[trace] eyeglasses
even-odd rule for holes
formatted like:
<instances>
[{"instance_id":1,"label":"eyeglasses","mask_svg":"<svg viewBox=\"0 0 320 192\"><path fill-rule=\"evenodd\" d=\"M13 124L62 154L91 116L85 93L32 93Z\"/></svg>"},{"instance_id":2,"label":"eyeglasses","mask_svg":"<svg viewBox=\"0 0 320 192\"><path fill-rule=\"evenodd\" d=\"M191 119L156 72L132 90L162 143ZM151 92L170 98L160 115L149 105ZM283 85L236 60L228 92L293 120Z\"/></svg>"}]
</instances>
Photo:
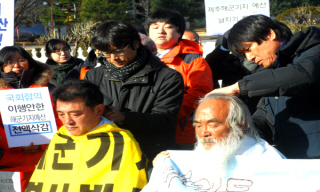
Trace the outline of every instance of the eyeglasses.
<instances>
[{"instance_id":1,"label":"eyeglasses","mask_svg":"<svg viewBox=\"0 0 320 192\"><path fill-rule=\"evenodd\" d=\"M124 55L125 50L128 48L129 44L125 47L126 48L114 50L110 52L106 52L102 51L100 52L103 53L104 56L108 58L112 56L110 55L113 54L116 56L120 56Z\"/></svg>"},{"instance_id":2,"label":"eyeglasses","mask_svg":"<svg viewBox=\"0 0 320 192\"><path fill-rule=\"evenodd\" d=\"M70 49L68 48L62 48L64 49L59 50L61 49L54 50L53 53L55 53L59 55L61 55L62 51L65 53L71 52L70 51Z\"/></svg>"},{"instance_id":3,"label":"eyeglasses","mask_svg":"<svg viewBox=\"0 0 320 192\"><path fill-rule=\"evenodd\" d=\"M6 61L8 62L4 63L4 67L12 67L16 64L18 64L22 66L23 66L28 63L28 60L26 59L19 59L16 61Z\"/></svg>"}]
</instances>

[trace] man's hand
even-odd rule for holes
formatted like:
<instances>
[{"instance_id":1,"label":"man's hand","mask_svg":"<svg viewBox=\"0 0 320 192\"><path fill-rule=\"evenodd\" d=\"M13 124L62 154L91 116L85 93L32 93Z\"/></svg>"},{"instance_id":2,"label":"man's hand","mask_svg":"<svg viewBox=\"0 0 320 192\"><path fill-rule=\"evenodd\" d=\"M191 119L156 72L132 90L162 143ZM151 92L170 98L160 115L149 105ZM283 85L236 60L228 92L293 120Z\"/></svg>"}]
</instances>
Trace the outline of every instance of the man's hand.
<instances>
[{"instance_id":1,"label":"man's hand","mask_svg":"<svg viewBox=\"0 0 320 192\"><path fill-rule=\"evenodd\" d=\"M233 85L217 89L215 89L206 95L207 96L212 93L219 93L229 95L238 96L240 95L240 91L239 87L238 82L234 84Z\"/></svg>"},{"instance_id":2,"label":"man's hand","mask_svg":"<svg viewBox=\"0 0 320 192\"><path fill-rule=\"evenodd\" d=\"M21 147L21 151L28 153L32 153L41 151L41 145L33 145L33 142L31 142L31 144L29 146Z\"/></svg>"},{"instance_id":3,"label":"man's hand","mask_svg":"<svg viewBox=\"0 0 320 192\"><path fill-rule=\"evenodd\" d=\"M163 151L159 153L154 159L152 163L153 163L153 165L154 167L157 160L159 157L167 158L171 157L169 156L169 152L165 151Z\"/></svg>"},{"instance_id":4,"label":"man's hand","mask_svg":"<svg viewBox=\"0 0 320 192\"><path fill-rule=\"evenodd\" d=\"M125 120L125 116L124 113L123 113L118 110L113 106L109 106L108 108L110 108L106 111L105 112L103 116L107 118L109 120L115 122L121 122Z\"/></svg>"}]
</instances>

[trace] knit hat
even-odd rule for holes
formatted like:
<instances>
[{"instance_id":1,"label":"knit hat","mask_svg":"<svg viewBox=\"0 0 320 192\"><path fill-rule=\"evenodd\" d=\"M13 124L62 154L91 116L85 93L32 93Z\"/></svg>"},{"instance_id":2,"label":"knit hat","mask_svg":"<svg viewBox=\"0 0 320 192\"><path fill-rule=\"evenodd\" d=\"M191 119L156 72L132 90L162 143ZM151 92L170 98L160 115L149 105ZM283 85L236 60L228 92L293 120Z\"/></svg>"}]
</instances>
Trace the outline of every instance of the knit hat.
<instances>
[{"instance_id":1,"label":"knit hat","mask_svg":"<svg viewBox=\"0 0 320 192\"><path fill-rule=\"evenodd\" d=\"M141 33L139 33L141 39L141 43L149 49L152 53L152 54L156 55L157 53L157 48L153 40L147 36Z\"/></svg>"}]
</instances>

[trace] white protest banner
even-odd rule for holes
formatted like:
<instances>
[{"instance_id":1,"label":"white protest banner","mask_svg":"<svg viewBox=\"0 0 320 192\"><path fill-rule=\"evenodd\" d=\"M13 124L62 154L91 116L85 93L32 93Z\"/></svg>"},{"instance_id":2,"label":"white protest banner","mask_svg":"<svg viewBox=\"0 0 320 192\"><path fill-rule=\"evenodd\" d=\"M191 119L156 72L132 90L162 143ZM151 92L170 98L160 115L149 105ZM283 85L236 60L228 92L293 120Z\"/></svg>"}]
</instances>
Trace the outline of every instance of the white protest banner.
<instances>
[{"instance_id":1,"label":"white protest banner","mask_svg":"<svg viewBox=\"0 0 320 192\"><path fill-rule=\"evenodd\" d=\"M20 172L12 172L0 171L0 191L3 192L21 192L20 174Z\"/></svg>"},{"instance_id":2,"label":"white protest banner","mask_svg":"<svg viewBox=\"0 0 320 192\"><path fill-rule=\"evenodd\" d=\"M46 86L41 88L13 89L0 91L0 99L2 102L0 108L3 124L4 125L9 147L11 148L13 147L28 146L32 141L35 145L44 144L48 144L53 136L57 129L51 101L48 89Z\"/></svg>"},{"instance_id":3,"label":"white protest banner","mask_svg":"<svg viewBox=\"0 0 320 192\"><path fill-rule=\"evenodd\" d=\"M206 35L208 36L217 35L221 35L232 27L236 23L243 18L250 15L257 14L261 14L265 15L269 17L270 15L269 0L205 0L206 25Z\"/></svg>"},{"instance_id":4,"label":"white protest banner","mask_svg":"<svg viewBox=\"0 0 320 192\"><path fill-rule=\"evenodd\" d=\"M153 170L149 183L141 192L195 192L199 191L214 192L242 192L246 191L253 192L278 192L282 191L307 192L320 192L320 160L298 160L261 158L246 156L235 156L227 169L228 175L224 177L209 177L215 174L211 167L213 166L209 164L204 165L204 161L193 151L169 151L170 158L159 157Z\"/></svg>"},{"instance_id":5,"label":"white protest banner","mask_svg":"<svg viewBox=\"0 0 320 192\"><path fill-rule=\"evenodd\" d=\"M6 46L10 46L14 45L14 0L0 0L0 49L1 49Z\"/></svg>"}]
</instances>

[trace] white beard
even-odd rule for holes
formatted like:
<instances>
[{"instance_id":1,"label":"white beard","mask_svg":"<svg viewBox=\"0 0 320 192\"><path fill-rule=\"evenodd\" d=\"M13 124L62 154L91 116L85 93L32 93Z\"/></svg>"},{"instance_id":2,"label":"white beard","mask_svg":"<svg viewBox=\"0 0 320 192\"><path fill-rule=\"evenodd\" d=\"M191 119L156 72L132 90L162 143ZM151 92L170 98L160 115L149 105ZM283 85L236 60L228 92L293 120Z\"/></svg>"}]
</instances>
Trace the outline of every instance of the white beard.
<instances>
[{"instance_id":1,"label":"white beard","mask_svg":"<svg viewBox=\"0 0 320 192\"><path fill-rule=\"evenodd\" d=\"M203 170L202 172L206 178L220 177L222 178L228 175L228 167L232 166L232 159L240 145L241 138L242 138L244 133L231 130L228 135L228 137L223 139L224 140L219 141L215 139L199 139L197 135L197 139L198 141L194 150L197 154L200 160L199 162ZM207 142L211 142L215 144L212 146L209 144L203 144L204 140Z\"/></svg>"}]
</instances>

